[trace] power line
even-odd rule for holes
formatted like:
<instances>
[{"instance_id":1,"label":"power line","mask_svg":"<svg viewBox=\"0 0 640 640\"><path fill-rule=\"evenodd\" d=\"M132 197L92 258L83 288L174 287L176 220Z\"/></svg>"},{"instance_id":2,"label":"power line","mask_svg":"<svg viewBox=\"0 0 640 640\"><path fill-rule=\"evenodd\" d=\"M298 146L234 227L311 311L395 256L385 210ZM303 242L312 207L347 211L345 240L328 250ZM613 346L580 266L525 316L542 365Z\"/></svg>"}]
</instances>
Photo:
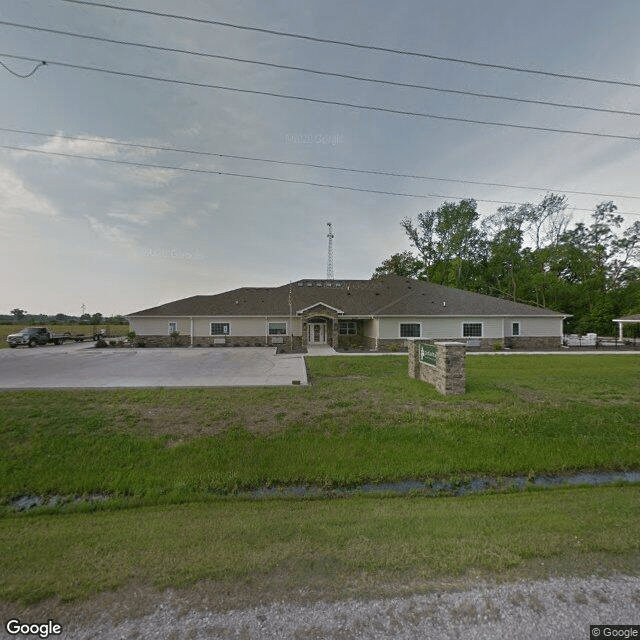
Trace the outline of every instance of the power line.
<instances>
[{"instance_id":1,"label":"power line","mask_svg":"<svg viewBox=\"0 0 640 640\"><path fill-rule=\"evenodd\" d=\"M234 154L229 154L162 145L153 145L81 136L72 136L59 133L50 133L4 127L0 127L0 131L44 137L86 142L93 142L129 148L137 148L147 150L182 153L210 157L215 157L267 163L279 165L304 167L352 173L456 183L536 191L553 192L561 192L566 194L628 199L640 199L638 195L612 194L572 190L556 187L539 187L473 180L466 180L380 170L362 169L324 164L289 161L267 158Z\"/></svg>"},{"instance_id":2,"label":"power line","mask_svg":"<svg viewBox=\"0 0 640 640\"><path fill-rule=\"evenodd\" d=\"M453 63L463 64L487 68L559 78L577 80L605 84L640 88L640 83L614 79L600 78L589 76L559 73L510 65L493 64L479 61L438 55L412 51L324 38L289 32L243 25L222 21L192 17L183 15L126 7L100 2L90 2L86 0L61 0L65 2L97 8L102 8L191 22L212 25L285 37L320 43L349 47L358 49L376 51Z\"/></svg>"},{"instance_id":3,"label":"power line","mask_svg":"<svg viewBox=\"0 0 640 640\"><path fill-rule=\"evenodd\" d=\"M524 98L464 90L437 87L415 83L409 83L336 72L326 71L304 67L269 62L184 49L116 39L73 32L0 20L0 25L8 26L105 43L141 48L145 49L241 63L304 73L396 87L408 88L488 99L522 103L568 109L585 110L594 112L633 116L640 116L640 112L591 106Z\"/></svg>"},{"instance_id":4,"label":"power line","mask_svg":"<svg viewBox=\"0 0 640 640\"><path fill-rule=\"evenodd\" d=\"M43 61L35 65L35 66L31 71L26 74L21 74L14 71L0 60L0 65L6 70L13 75L19 78L24 79L28 78L34 75L39 68L46 65L46 62Z\"/></svg>"},{"instance_id":5,"label":"power line","mask_svg":"<svg viewBox=\"0 0 640 640\"><path fill-rule=\"evenodd\" d=\"M425 199L434 198L440 198L448 200L470 199L465 196L456 196L437 194L419 194L381 190L368 189L349 186L300 180L288 179L208 169L202 169L114 159L86 155L27 148L11 145L0 145L1 149L58 157L87 160L113 164L174 171L201 174L226 176L267 181L335 189L358 192L404 197ZM521 205L526 203L510 201L472 198L476 201L493 204ZM640 216L640 213L632 212L621 212L616 212L621 215ZM592 212L592 209L573 207L577 211Z\"/></svg>"},{"instance_id":6,"label":"power line","mask_svg":"<svg viewBox=\"0 0 640 640\"><path fill-rule=\"evenodd\" d=\"M448 116L368 105L286 94L275 92L246 89L224 85L217 85L192 81L188 81L136 73L119 71L98 67L47 60L47 65L102 73L119 76L201 88L206 88L239 93L257 95L354 109L439 120L498 127L554 133L559 133L622 140L640 141L640 136L633 136L556 128L491 121ZM32 61L37 59L5 53L0 53L0 57Z\"/></svg>"}]
</instances>

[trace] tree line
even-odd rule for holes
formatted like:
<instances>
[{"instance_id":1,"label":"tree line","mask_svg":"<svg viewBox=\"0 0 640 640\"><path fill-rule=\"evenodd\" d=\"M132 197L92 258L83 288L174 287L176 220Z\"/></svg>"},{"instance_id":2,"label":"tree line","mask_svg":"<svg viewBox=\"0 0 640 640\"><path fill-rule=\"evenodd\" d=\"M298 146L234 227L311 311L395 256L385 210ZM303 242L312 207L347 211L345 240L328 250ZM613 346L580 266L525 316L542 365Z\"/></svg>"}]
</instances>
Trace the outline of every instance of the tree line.
<instances>
[{"instance_id":1,"label":"tree line","mask_svg":"<svg viewBox=\"0 0 640 640\"><path fill-rule=\"evenodd\" d=\"M120 315L105 317L100 313L91 314L87 313L77 316L60 313L54 315L42 314L30 314L22 308L14 308L9 314L0 314L0 324L15 324L22 323L30 325L37 324L87 324L91 325L110 324L128 324L127 319Z\"/></svg>"},{"instance_id":2,"label":"tree line","mask_svg":"<svg viewBox=\"0 0 640 640\"><path fill-rule=\"evenodd\" d=\"M412 249L391 255L375 270L373 277L389 274L406 276L547 308L572 315L564 322L567 333L613 335L615 330L611 319L640 311L640 220L626 226L613 201L603 202L595 207L587 222L572 223L566 196L548 193L540 203L502 206L495 213L481 219L474 199L443 203L437 210L420 212L415 219L407 217L401 223ZM638 325L627 330L638 332Z\"/></svg>"}]
</instances>

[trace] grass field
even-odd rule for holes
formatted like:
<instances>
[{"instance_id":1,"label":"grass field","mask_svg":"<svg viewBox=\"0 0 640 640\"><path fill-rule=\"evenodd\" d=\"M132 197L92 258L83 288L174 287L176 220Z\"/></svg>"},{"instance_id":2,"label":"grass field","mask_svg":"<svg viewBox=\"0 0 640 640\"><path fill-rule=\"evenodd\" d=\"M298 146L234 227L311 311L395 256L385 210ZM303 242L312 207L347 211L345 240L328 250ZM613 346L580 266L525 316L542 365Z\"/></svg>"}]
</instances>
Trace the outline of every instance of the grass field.
<instances>
[{"instance_id":1,"label":"grass field","mask_svg":"<svg viewBox=\"0 0 640 640\"><path fill-rule=\"evenodd\" d=\"M328 598L350 591L379 593L380 585L408 585L472 575L515 577L525 572L540 577L566 571L585 574L614 571L634 572L640 567L640 539L636 533L640 517L640 487L608 487L438 499L410 498L352 498L340 500L286 501L215 501L207 503L160 506L85 514L29 515L0 519L0 576L0 600L32 602L55 596L67 601L133 584L157 588L188 586L202 580L213 581L220 592L232 592L231 585L241 583L257 597L269 601L314 588Z\"/></svg>"},{"instance_id":2,"label":"grass field","mask_svg":"<svg viewBox=\"0 0 640 640\"><path fill-rule=\"evenodd\" d=\"M47 326L53 333L62 333L69 332L73 334L91 334L96 330L106 329L108 336L122 336L127 334L130 330L129 325L99 325L95 326L89 325L70 324L48 325L33 325L36 326ZM14 325L0 325L0 348L9 348L6 339L9 334L16 333L28 325L22 324L16 324Z\"/></svg>"},{"instance_id":3,"label":"grass field","mask_svg":"<svg viewBox=\"0 0 640 640\"><path fill-rule=\"evenodd\" d=\"M79 494L97 492L138 498L147 503L201 499L212 492L230 492L264 486L287 485L352 486L360 483L486 475L542 474L582 470L640 470L640 356L532 356L482 357L468 358L466 396L443 398L426 384L407 378L405 356L308 358L311 386L304 388L170 389L75 391L5 391L0 394L0 501L21 495Z\"/></svg>"},{"instance_id":4,"label":"grass field","mask_svg":"<svg viewBox=\"0 0 640 640\"><path fill-rule=\"evenodd\" d=\"M123 603L147 593L152 607L155 590L169 587L205 590L207 601L234 608L242 603L296 598L395 595L480 576L495 579L618 572L637 573L640 568L640 486L561 489L452 498L358 496L331 500L270 499L258 501L233 497L235 490L267 485L316 484L327 487L397 479L640 468L640 356L524 356L468 358L466 396L443 398L427 385L408 378L403 356L308 358L311 386L303 388L6 391L0 393L0 566L0 609L15 615L17 603L50 603L40 613L50 616L59 602L103 598L114 590L118 610L131 611ZM100 491L114 496L112 502L16 513L7 508L11 498L23 495L83 494Z\"/></svg>"}]
</instances>

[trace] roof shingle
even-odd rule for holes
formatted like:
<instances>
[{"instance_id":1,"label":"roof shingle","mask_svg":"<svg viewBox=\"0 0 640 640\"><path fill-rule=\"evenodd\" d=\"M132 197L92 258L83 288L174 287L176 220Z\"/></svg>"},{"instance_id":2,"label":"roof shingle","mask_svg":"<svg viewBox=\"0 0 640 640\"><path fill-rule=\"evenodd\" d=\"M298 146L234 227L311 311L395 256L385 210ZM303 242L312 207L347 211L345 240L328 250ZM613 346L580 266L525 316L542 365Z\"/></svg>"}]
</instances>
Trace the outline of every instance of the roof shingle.
<instances>
[{"instance_id":1,"label":"roof shingle","mask_svg":"<svg viewBox=\"0 0 640 640\"><path fill-rule=\"evenodd\" d=\"M132 313L127 317L180 316L289 316L289 291L291 295L293 313L320 303L342 310L345 316L538 316L554 316L561 317L565 314L551 310L399 276L390 275L370 280L301 280L277 287L247 287L213 295L198 295Z\"/></svg>"}]
</instances>

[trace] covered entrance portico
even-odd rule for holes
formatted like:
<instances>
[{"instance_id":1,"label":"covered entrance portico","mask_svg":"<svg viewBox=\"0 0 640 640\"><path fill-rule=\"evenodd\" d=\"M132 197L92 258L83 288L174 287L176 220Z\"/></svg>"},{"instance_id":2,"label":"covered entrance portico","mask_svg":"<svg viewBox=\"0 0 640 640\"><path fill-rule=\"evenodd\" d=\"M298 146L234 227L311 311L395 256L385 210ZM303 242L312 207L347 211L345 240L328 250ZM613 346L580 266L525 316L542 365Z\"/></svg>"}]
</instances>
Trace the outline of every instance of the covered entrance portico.
<instances>
[{"instance_id":1,"label":"covered entrance portico","mask_svg":"<svg viewBox=\"0 0 640 640\"><path fill-rule=\"evenodd\" d=\"M337 347L338 327L338 319L343 313L342 311L323 303L318 303L309 307L297 311L297 315L301 318L302 324L302 328L303 346L325 346Z\"/></svg>"}]
</instances>

